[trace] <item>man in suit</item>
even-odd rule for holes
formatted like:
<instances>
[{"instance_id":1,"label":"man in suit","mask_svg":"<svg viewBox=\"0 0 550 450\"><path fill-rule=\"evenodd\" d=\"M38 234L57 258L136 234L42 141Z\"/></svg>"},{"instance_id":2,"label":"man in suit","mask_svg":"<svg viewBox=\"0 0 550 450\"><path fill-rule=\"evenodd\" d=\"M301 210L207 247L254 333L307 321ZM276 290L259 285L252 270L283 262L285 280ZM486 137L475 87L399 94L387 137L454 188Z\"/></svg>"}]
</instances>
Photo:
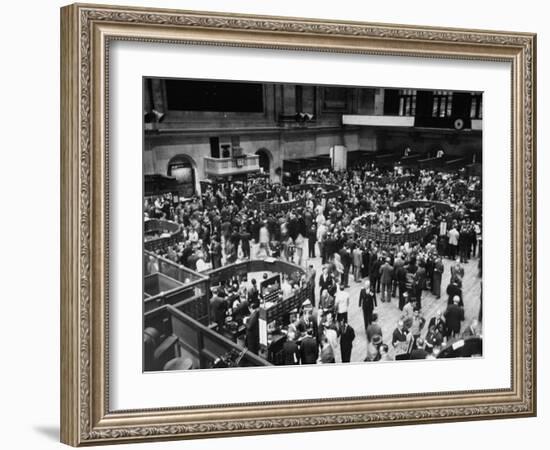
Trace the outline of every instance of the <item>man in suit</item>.
<instances>
[{"instance_id":1,"label":"man in suit","mask_svg":"<svg viewBox=\"0 0 550 450\"><path fill-rule=\"evenodd\" d=\"M248 290L247 294L248 298L248 302L251 304L259 302L259 291L258 291L256 279L253 278L251 281L251 285Z\"/></svg>"},{"instance_id":2,"label":"man in suit","mask_svg":"<svg viewBox=\"0 0 550 450\"><path fill-rule=\"evenodd\" d=\"M249 351L257 355L260 347L259 340L259 303L256 302L251 304L252 313L251 314L246 322L246 345Z\"/></svg>"},{"instance_id":3,"label":"man in suit","mask_svg":"<svg viewBox=\"0 0 550 450\"><path fill-rule=\"evenodd\" d=\"M311 300L307 299L302 303L302 313L300 318L297 324L297 330L301 333L306 333L308 329L312 329L312 334L316 339L318 336L318 327L317 316L315 312L312 308Z\"/></svg>"},{"instance_id":4,"label":"man in suit","mask_svg":"<svg viewBox=\"0 0 550 450\"><path fill-rule=\"evenodd\" d=\"M250 241L251 235L248 231L245 226L242 226L240 235L239 236L244 259L250 259Z\"/></svg>"},{"instance_id":5,"label":"man in suit","mask_svg":"<svg viewBox=\"0 0 550 450\"><path fill-rule=\"evenodd\" d=\"M459 235L458 242L458 249L460 260L463 264L468 262L468 253L470 246L471 248L470 237L469 226L462 225Z\"/></svg>"},{"instance_id":6,"label":"man in suit","mask_svg":"<svg viewBox=\"0 0 550 450\"><path fill-rule=\"evenodd\" d=\"M319 350L317 340L313 336L313 331L311 328L307 330L306 335L302 341L300 345L300 357L302 364L316 364L319 354Z\"/></svg>"},{"instance_id":7,"label":"man in suit","mask_svg":"<svg viewBox=\"0 0 550 450\"><path fill-rule=\"evenodd\" d=\"M298 365L300 362L300 351L298 346L295 340L295 332L289 332L287 336L287 340L283 343L283 355L284 365Z\"/></svg>"},{"instance_id":8,"label":"man in suit","mask_svg":"<svg viewBox=\"0 0 550 450\"><path fill-rule=\"evenodd\" d=\"M394 262L393 266L394 270L393 269L392 291L392 297L396 297L397 295L397 288L399 284L397 276L401 268L404 267L405 263L402 253L399 253L395 259Z\"/></svg>"},{"instance_id":9,"label":"man in suit","mask_svg":"<svg viewBox=\"0 0 550 450\"><path fill-rule=\"evenodd\" d=\"M382 265L382 257L377 257L374 254L373 257L377 259L371 264L370 281L373 292L380 293L380 269Z\"/></svg>"},{"instance_id":10,"label":"man in suit","mask_svg":"<svg viewBox=\"0 0 550 450\"><path fill-rule=\"evenodd\" d=\"M392 344L399 354L406 352L406 345L408 338L408 330L404 326L403 320L398 320L397 326L392 335Z\"/></svg>"},{"instance_id":11,"label":"man in suit","mask_svg":"<svg viewBox=\"0 0 550 450\"><path fill-rule=\"evenodd\" d=\"M432 327L443 336L444 334L445 336L446 325L444 319L440 310L438 310L435 316L430 319L428 326L428 329Z\"/></svg>"},{"instance_id":12,"label":"man in suit","mask_svg":"<svg viewBox=\"0 0 550 450\"><path fill-rule=\"evenodd\" d=\"M372 322L373 309L377 306L376 295L372 292L369 280L365 280L364 287L361 289L359 299L359 306L363 312L365 331Z\"/></svg>"},{"instance_id":13,"label":"man in suit","mask_svg":"<svg viewBox=\"0 0 550 450\"><path fill-rule=\"evenodd\" d=\"M370 273L370 268L371 258L368 247L364 246L363 245L362 252L362 266L361 275L364 279L364 277L368 277Z\"/></svg>"},{"instance_id":14,"label":"man in suit","mask_svg":"<svg viewBox=\"0 0 550 450\"><path fill-rule=\"evenodd\" d=\"M457 297L459 298L459 305L463 307L464 305L462 298L462 290L459 285L459 280L456 278L452 278L450 283L447 288L448 300L448 305L452 305L454 298Z\"/></svg>"},{"instance_id":15,"label":"man in suit","mask_svg":"<svg viewBox=\"0 0 550 450\"><path fill-rule=\"evenodd\" d=\"M397 284L399 288L399 301L398 306L400 310L402 310L406 302L404 295L406 291L407 273L406 267L403 262L403 265L399 265L395 271L395 276Z\"/></svg>"},{"instance_id":16,"label":"man in suit","mask_svg":"<svg viewBox=\"0 0 550 450\"><path fill-rule=\"evenodd\" d=\"M308 249L309 257L310 259L315 258L315 247L317 240L317 228L316 226L313 222L308 228L307 234L308 242Z\"/></svg>"},{"instance_id":17,"label":"man in suit","mask_svg":"<svg viewBox=\"0 0 550 450\"><path fill-rule=\"evenodd\" d=\"M356 246L353 251L352 254L353 265L354 273L354 281L359 283L362 277L361 274L361 270L363 263L363 253L360 247Z\"/></svg>"},{"instance_id":18,"label":"man in suit","mask_svg":"<svg viewBox=\"0 0 550 450\"><path fill-rule=\"evenodd\" d=\"M219 329L223 328L225 321L225 316L227 308L227 302L218 295L218 289L213 287L212 292L213 295L210 300L210 320L216 323Z\"/></svg>"},{"instance_id":19,"label":"man in suit","mask_svg":"<svg viewBox=\"0 0 550 450\"><path fill-rule=\"evenodd\" d=\"M453 299L453 304L449 305L445 313L445 317L447 326L447 337L454 337L459 335L461 327L461 324L464 319L464 309L459 305L460 301L459 295L455 295Z\"/></svg>"},{"instance_id":20,"label":"man in suit","mask_svg":"<svg viewBox=\"0 0 550 450\"><path fill-rule=\"evenodd\" d=\"M386 258L384 264L380 266L379 272L380 274L380 282L382 290L381 301L384 302L391 302L391 287L393 276L393 267L390 263L390 258Z\"/></svg>"},{"instance_id":21,"label":"man in suit","mask_svg":"<svg viewBox=\"0 0 550 450\"><path fill-rule=\"evenodd\" d=\"M339 252L344 271L342 275L342 283L347 289L349 286L349 273L352 262L352 257L349 248L345 245Z\"/></svg>"},{"instance_id":22,"label":"man in suit","mask_svg":"<svg viewBox=\"0 0 550 450\"><path fill-rule=\"evenodd\" d=\"M444 266L441 257L437 257L434 263L433 273L432 280L432 293L438 300L441 295L441 289L442 275L444 271Z\"/></svg>"},{"instance_id":23,"label":"man in suit","mask_svg":"<svg viewBox=\"0 0 550 450\"><path fill-rule=\"evenodd\" d=\"M366 330L366 334L367 342L369 342L373 341L374 336L378 336L383 337L382 330L379 324L378 323L378 314L374 313L373 312L372 319L372 323L368 326Z\"/></svg>"},{"instance_id":24,"label":"man in suit","mask_svg":"<svg viewBox=\"0 0 550 450\"><path fill-rule=\"evenodd\" d=\"M346 320L342 320L340 323L340 344L342 363L349 363L351 358L352 348L355 337L355 333L353 328L348 324Z\"/></svg>"},{"instance_id":25,"label":"man in suit","mask_svg":"<svg viewBox=\"0 0 550 450\"><path fill-rule=\"evenodd\" d=\"M427 273L425 263L422 259L418 265L416 276L415 296L418 306L421 307L422 305L422 293L425 288L426 290Z\"/></svg>"},{"instance_id":26,"label":"man in suit","mask_svg":"<svg viewBox=\"0 0 550 450\"><path fill-rule=\"evenodd\" d=\"M428 354L425 349L425 344L423 339L419 337L416 341L416 348L411 351L410 358L411 359L415 360L420 359L425 359L429 355Z\"/></svg>"},{"instance_id":27,"label":"man in suit","mask_svg":"<svg viewBox=\"0 0 550 450\"><path fill-rule=\"evenodd\" d=\"M444 341L444 333L440 332L433 324L429 324L428 331L424 339L424 348L428 354L432 354L435 348L440 348Z\"/></svg>"}]
</instances>

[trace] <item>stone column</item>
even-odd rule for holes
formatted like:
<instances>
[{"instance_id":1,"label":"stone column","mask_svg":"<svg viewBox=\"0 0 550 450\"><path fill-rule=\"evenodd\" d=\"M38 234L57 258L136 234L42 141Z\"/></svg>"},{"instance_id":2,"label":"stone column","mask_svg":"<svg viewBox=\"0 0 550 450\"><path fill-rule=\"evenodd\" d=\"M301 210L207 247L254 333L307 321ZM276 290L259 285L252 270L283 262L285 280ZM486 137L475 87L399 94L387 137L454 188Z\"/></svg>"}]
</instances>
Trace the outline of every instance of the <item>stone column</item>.
<instances>
[{"instance_id":1,"label":"stone column","mask_svg":"<svg viewBox=\"0 0 550 450\"><path fill-rule=\"evenodd\" d=\"M331 152L332 162L332 166L333 170L337 171L346 170L347 168L347 148L342 145L334 145Z\"/></svg>"},{"instance_id":2,"label":"stone column","mask_svg":"<svg viewBox=\"0 0 550 450\"><path fill-rule=\"evenodd\" d=\"M165 85L163 80L156 78L151 79L152 101L152 105L155 110L161 113L166 113L165 94Z\"/></svg>"},{"instance_id":3,"label":"stone column","mask_svg":"<svg viewBox=\"0 0 550 450\"><path fill-rule=\"evenodd\" d=\"M384 113L384 88L377 88L379 89L375 89L374 98L374 115L383 115Z\"/></svg>"}]
</instances>

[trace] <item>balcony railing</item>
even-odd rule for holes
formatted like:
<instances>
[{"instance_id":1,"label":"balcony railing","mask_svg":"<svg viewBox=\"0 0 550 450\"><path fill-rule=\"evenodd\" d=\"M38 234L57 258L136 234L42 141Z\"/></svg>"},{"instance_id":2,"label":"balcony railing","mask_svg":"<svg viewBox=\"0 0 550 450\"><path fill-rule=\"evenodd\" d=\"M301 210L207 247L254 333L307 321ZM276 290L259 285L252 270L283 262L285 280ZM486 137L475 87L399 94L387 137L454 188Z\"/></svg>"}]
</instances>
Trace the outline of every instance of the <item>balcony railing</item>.
<instances>
[{"instance_id":1,"label":"balcony railing","mask_svg":"<svg viewBox=\"0 0 550 450\"><path fill-rule=\"evenodd\" d=\"M259 159L258 155L247 155L237 158L218 158L204 157L205 165L205 171L207 175L222 176L236 175L260 171Z\"/></svg>"}]
</instances>

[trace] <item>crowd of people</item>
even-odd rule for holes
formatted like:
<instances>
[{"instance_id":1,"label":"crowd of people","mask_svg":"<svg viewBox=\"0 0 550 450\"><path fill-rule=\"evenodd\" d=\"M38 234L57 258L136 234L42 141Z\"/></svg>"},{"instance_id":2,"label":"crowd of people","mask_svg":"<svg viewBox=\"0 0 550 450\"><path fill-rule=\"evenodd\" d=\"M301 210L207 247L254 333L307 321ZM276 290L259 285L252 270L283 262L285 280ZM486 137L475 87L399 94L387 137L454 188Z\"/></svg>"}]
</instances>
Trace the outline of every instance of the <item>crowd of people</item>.
<instances>
[{"instance_id":1,"label":"crowd of people","mask_svg":"<svg viewBox=\"0 0 550 450\"><path fill-rule=\"evenodd\" d=\"M144 209L146 217L170 220L182 225L183 237L179 245L169 248L166 256L194 270L204 270L204 262L214 268L251 256L251 242L256 243L264 253L286 259L294 259L299 264L304 264L307 259L320 255L324 263L350 239L361 242L360 230L365 227L395 233L410 232L426 226L440 226L440 254L452 256L460 251L464 262L481 238L480 222L471 220L468 216L469 211L480 211L481 200L471 193L479 191L480 178L454 174L446 174L433 171L421 171L406 176L364 168L365 169L336 172L327 169L304 172L300 179L301 184L315 182L338 185L342 190L342 197L328 200L316 194L314 189L295 192L278 184L265 183L262 187L268 199L303 199L299 206L292 209L269 213L261 210L253 199L258 186L253 182L229 182L210 187L200 196L183 200L170 194L146 199ZM434 207L408 208L399 211L392 208L393 203L412 198L422 200L435 200L449 202L455 209L452 214L443 214ZM305 255L306 240L309 254Z\"/></svg>"},{"instance_id":2,"label":"crowd of people","mask_svg":"<svg viewBox=\"0 0 550 450\"><path fill-rule=\"evenodd\" d=\"M286 363L349 362L355 333L347 317L350 301L357 301L363 313L368 349L365 361L385 360L405 354L412 358L435 357L442 346L459 335L464 319L464 306L461 289L465 263L474 256L482 257L480 179L460 171L451 174L429 170L419 170L403 174L396 170L381 171L370 165L338 172L327 169L301 172L299 184L318 183L337 185L341 190L341 197L328 199L313 188L296 191L280 185L253 181L225 183L210 186L201 195L182 200L170 194L146 199L144 207L145 217L169 220L180 224L183 233L181 241L157 253L199 273L250 258L275 257L307 267L307 281L311 287L311 295L297 316L290 319L284 350ZM375 309L378 302L391 302L395 297L397 306L402 313L392 336L383 336ZM410 233L422 228L429 231L421 241L391 243L369 239L365 229L392 234ZM423 297L428 290L438 299L445 293L448 297L448 307L427 320L422 316ZM267 201L287 202L300 200L293 209L267 212L257 205L256 195L260 190ZM400 209L393 205L410 199L443 202L453 207L445 210L429 205ZM443 258L452 259L450 283L442 293L442 275L445 269ZM253 319L259 300L249 286L246 295ZM348 290L353 276L353 282L363 284L358 299L350 299ZM311 262L319 257L322 269L319 278ZM252 339L247 339L249 346L256 350L255 331L248 331ZM477 331L481 314L467 329Z\"/></svg>"}]
</instances>

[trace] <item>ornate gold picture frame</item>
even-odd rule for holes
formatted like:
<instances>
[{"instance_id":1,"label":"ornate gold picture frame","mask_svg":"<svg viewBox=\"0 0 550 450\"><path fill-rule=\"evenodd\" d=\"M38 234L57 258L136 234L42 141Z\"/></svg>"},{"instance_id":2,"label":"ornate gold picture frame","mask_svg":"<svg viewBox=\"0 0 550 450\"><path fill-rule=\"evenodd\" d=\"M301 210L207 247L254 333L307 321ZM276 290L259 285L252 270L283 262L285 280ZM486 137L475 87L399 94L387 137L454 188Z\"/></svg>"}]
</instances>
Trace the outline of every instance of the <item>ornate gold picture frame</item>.
<instances>
[{"instance_id":1,"label":"ornate gold picture frame","mask_svg":"<svg viewBox=\"0 0 550 450\"><path fill-rule=\"evenodd\" d=\"M76 4L61 10L61 415L61 441L74 446L170 439L186 439L268 433L291 432L451 421L534 416L536 412L536 175L535 137L536 35L528 33L422 27L279 17L264 17L235 14L147 9ZM108 143L108 91L109 45L116 40L225 46L378 55L507 62L511 64L512 132L511 236L512 256L512 306L511 385L509 389L334 399L307 400L185 408L114 411L109 406L108 259L109 156Z\"/></svg>"}]
</instances>

